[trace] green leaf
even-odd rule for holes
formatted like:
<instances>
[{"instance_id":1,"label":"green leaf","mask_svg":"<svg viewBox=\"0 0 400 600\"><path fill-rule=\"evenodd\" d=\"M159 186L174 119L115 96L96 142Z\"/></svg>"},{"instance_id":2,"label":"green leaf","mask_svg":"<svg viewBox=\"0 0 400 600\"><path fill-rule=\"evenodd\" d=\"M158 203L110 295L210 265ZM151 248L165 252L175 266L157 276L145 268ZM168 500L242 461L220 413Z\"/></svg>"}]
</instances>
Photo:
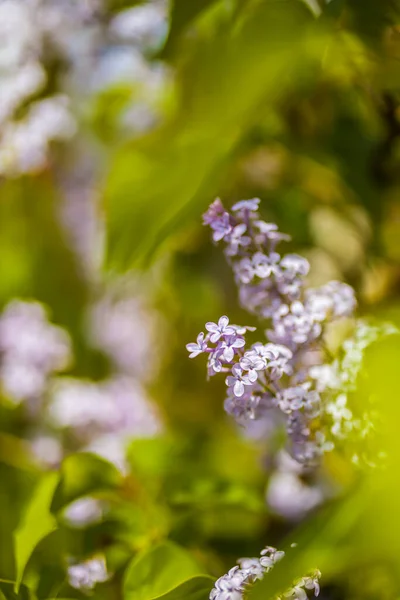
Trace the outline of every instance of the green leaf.
<instances>
[{"instance_id":1,"label":"green leaf","mask_svg":"<svg viewBox=\"0 0 400 600\"><path fill-rule=\"evenodd\" d=\"M313 52L317 53L311 41L307 47L304 39L314 21L310 12L304 4L297 0L269 0L256 5L236 28L228 22L217 28L212 37L198 41L179 75L179 103L174 118L164 126L142 139L122 147L113 160L105 194L109 220L108 227L108 263L113 268L124 269L147 260L172 231L194 212L199 213L214 195L226 161L246 131L253 123L260 104L272 107L298 83L309 64L310 44Z\"/></svg>"},{"instance_id":2,"label":"green leaf","mask_svg":"<svg viewBox=\"0 0 400 600\"><path fill-rule=\"evenodd\" d=\"M203 575L191 578L164 595L158 597L158 600L208 600L210 592L213 587L215 580L209 576Z\"/></svg>"},{"instance_id":3,"label":"green leaf","mask_svg":"<svg viewBox=\"0 0 400 600\"><path fill-rule=\"evenodd\" d=\"M127 570L124 580L123 587L124 600L152 600L168 594L197 575L201 575L198 565L187 551L173 543L168 541L141 553L133 559ZM195 593L196 584L194 582L192 591ZM174 598L176 596L168 596L168 600ZM201 587L203 582L198 582Z\"/></svg>"},{"instance_id":4,"label":"green leaf","mask_svg":"<svg viewBox=\"0 0 400 600\"><path fill-rule=\"evenodd\" d=\"M114 465L96 455L88 453L77 453L66 458L62 464L61 473L61 479L55 492L51 507L52 512L56 512L68 504L79 498L87 495L118 488L122 482L123 476Z\"/></svg>"},{"instance_id":5,"label":"green leaf","mask_svg":"<svg viewBox=\"0 0 400 600\"><path fill-rule=\"evenodd\" d=\"M35 596L31 590L24 585L21 585L18 592L15 591L15 582L6 580L0 580L0 600L35 600Z\"/></svg>"},{"instance_id":6,"label":"green leaf","mask_svg":"<svg viewBox=\"0 0 400 600\"><path fill-rule=\"evenodd\" d=\"M56 529L56 522L50 511L50 507L53 496L59 477L57 473L46 473L39 482L27 507L21 523L20 524L14 534L15 551L16 559L16 573L17 573L15 586L17 593L20 586L23 576L25 568L32 553L37 545L47 534Z\"/></svg>"}]
</instances>

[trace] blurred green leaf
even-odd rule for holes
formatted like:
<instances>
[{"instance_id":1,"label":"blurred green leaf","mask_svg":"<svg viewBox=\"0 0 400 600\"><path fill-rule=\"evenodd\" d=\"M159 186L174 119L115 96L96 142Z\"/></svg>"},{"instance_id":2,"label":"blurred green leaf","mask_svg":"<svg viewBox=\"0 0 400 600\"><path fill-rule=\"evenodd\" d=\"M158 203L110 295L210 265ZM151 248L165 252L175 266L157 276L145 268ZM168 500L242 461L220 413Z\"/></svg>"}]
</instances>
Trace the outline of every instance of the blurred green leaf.
<instances>
[{"instance_id":1,"label":"blurred green leaf","mask_svg":"<svg viewBox=\"0 0 400 600\"><path fill-rule=\"evenodd\" d=\"M51 505L51 511L56 512L68 504L79 498L87 495L109 490L115 490L120 486L123 480L123 476L114 465L96 455L82 452L70 456L65 459L61 468L61 478L54 495Z\"/></svg>"},{"instance_id":2,"label":"blurred green leaf","mask_svg":"<svg viewBox=\"0 0 400 600\"><path fill-rule=\"evenodd\" d=\"M21 522L14 534L17 573L16 580L16 590L17 592L22 580L25 568L32 553L39 542L48 534L56 528L56 522L50 511L50 507L56 485L59 479L58 473L46 473L39 482L26 509Z\"/></svg>"},{"instance_id":3,"label":"blurred green leaf","mask_svg":"<svg viewBox=\"0 0 400 600\"><path fill-rule=\"evenodd\" d=\"M214 580L212 577L203 575L203 576L192 577L169 592L158 597L159 600L208 600L210 592L214 584Z\"/></svg>"},{"instance_id":4,"label":"blurred green leaf","mask_svg":"<svg viewBox=\"0 0 400 600\"><path fill-rule=\"evenodd\" d=\"M398 375L398 366L400 362L400 336L395 334L371 345L366 351L366 357L357 392L360 401L372 400L382 416L384 431L382 451L386 457L384 467L373 467L368 469L355 488L294 531L286 543L287 556L261 581L256 584L248 596L252 600L264 600L284 591L297 578L316 568L321 570L325 581L332 581L342 573L367 564L383 562L391 566L394 573L400 574L400 517L398 507L400 484L398 469L400 457L400 439L398 433L398 426L400 422L400 381ZM293 549L289 548L293 542L297 546Z\"/></svg>"},{"instance_id":5,"label":"blurred green leaf","mask_svg":"<svg viewBox=\"0 0 400 600\"><path fill-rule=\"evenodd\" d=\"M257 4L240 26L234 28L227 24L216 31L213 38L198 44L185 64L180 77L180 103L174 119L164 127L137 142L122 147L113 160L105 194L109 220L108 227L108 265L118 269L123 269L147 259L170 232L176 228L182 218L187 218L191 211L199 212L214 192L216 180L222 172L224 162L242 136L243 132L253 121L257 107L263 102L270 106L285 94L304 71L309 50L303 43L313 19L307 7L298 0L270 0Z\"/></svg>"},{"instance_id":6,"label":"blurred green leaf","mask_svg":"<svg viewBox=\"0 0 400 600\"><path fill-rule=\"evenodd\" d=\"M188 580L196 576L201 575L201 571L192 557L187 551L170 541L161 543L157 546L143 552L133 559L129 566L125 575L123 586L124 600L151 600L164 596ZM200 586L205 582L199 581ZM190 585L186 590L189 591Z\"/></svg>"},{"instance_id":7,"label":"blurred green leaf","mask_svg":"<svg viewBox=\"0 0 400 600\"><path fill-rule=\"evenodd\" d=\"M11 600L35 600L35 596L33 592L26 587L25 585L21 585L17 593L14 588L15 584L14 582L5 580L0 580L0 599Z\"/></svg>"}]
</instances>

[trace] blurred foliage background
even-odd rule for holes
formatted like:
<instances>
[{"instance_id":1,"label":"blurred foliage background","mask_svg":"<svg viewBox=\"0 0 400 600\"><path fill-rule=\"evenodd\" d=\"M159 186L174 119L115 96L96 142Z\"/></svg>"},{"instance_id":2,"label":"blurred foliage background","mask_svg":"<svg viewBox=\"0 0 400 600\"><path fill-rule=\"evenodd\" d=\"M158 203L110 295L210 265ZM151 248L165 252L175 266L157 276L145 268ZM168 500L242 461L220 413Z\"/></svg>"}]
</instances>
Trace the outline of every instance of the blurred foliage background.
<instances>
[{"instance_id":1,"label":"blurred foliage background","mask_svg":"<svg viewBox=\"0 0 400 600\"><path fill-rule=\"evenodd\" d=\"M201 214L217 195L229 206L238 199L260 197L262 217L293 237L289 247L311 261L310 286L339 278L355 287L361 315L400 324L400 3L395 0L185 0L138 2L119 0L4 0L0 1L0 386L0 598L83 598L148 600L158 597L206 600L215 580L241 557L257 555L263 546L297 543L290 560L254 590L254 598L269 597L314 565L323 570L322 598L399 598L398 435L399 341L379 344L367 358L359 394L375 394L390 425L385 439L391 459L383 472L363 473L333 452L318 471L288 490L296 506L281 511L268 498L269 480L281 470L265 441L245 437L223 411L223 381L207 383L203 364L188 360L185 346L207 322L227 313L233 322L258 325L239 308L231 272L201 223ZM111 578L98 584L94 591L71 584L69 565L104 555ZM305 490L320 490L320 500L304 500Z\"/></svg>"}]
</instances>

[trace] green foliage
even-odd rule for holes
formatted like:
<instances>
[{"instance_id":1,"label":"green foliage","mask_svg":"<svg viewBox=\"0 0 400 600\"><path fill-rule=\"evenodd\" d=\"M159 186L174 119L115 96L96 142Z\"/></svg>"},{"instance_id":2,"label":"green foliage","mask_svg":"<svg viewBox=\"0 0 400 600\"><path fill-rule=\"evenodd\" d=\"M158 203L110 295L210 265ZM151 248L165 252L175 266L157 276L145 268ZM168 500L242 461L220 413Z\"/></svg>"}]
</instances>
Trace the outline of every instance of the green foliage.
<instances>
[{"instance_id":1,"label":"green foliage","mask_svg":"<svg viewBox=\"0 0 400 600\"><path fill-rule=\"evenodd\" d=\"M177 600L184 597L183 592L187 593L190 599L196 600L204 589L207 577L197 577L202 572L190 554L175 544L168 542L164 542L150 549L138 554L128 567L125 575L123 588L124 600L153 600L160 598L171 600Z\"/></svg>"},{"instance_id":2,"label":"green foliage","mask_svg":"<svg viewBox=\"0 0 400 600\"><path fill-rule=\"evenodd\" d=\"M20 586L18 591L15 591L15 586L14 582L2 580L0 580L0 596L1 600L36 600L33 592L23 585Z\"/></svg>"},{"instance_id":3,"label":"green foliage","mask_svg":"<svg viewBox=\"0 0 400 600\"><path fill-rule=\"evenodd\" d=\"M117 154L111 166L106 192L106 199L109 222L108 231L109 238L108 248L109 264L119 269L128 267L146 259L185 215L195 212L199 213L216 182L221 176L228 157L240 140L244 130L251 125L255 109L266 100L270 107L293 86L301 59L306 57L304 39L312 20L311 14L299 0L273 0L258 4L235 24L229 20L216 26L191 52L182 69L178 108L171 122L134 145L126 145Z\"/></svg>"},{"instance_id":4,"label":"green foliage","mask_svg":"<svg viewBox=\"0 0 400 600\"><path fill-rule=\"evenodd\" d=\"M15 588L17 593L18 591L24 574L25 568L32 553L39 542L47 535L56 528L56 522L50 511L50 505L59 477L57 473L50 473L43 476L35 489L23 516L22 521L15 532L14 537L15 544L16 566L17 567Z\"/></svg>"},{"instance_id":5,"label":"green foliage","mask_svg":"<svg viewBox=\"0 0 400 600\"><path fill-rule=\"evenodd\" d=\"M120 473L114 465L96 455L88 453L80 453L69 456L65 459L61 468L61 477L56 489L51 505L51 510L56 512L75 500L84 496L91 495L95 495L102 492L118 489L122 482L122 477Z\"/></svg>"},{"instance_id":6,"label":"green foliage","mask_svg":"<svg viewBox=\"0 0 400 600\"><path fill-rule=\"evenodd\" d=\"M42 173L0 180L0 307L17 298L34 299L48 306L50 319L69 332L75 360L67 374L97 381L119 370L105 349L97 350L86 326L93 306L107 290L122 285L115 273L126 272L127 283L163 316L147 361L152 368L142 379L158 406L166 431L155 438L138 437L129 443L125 471L89 452L76 452L78 446L87 447L72 431L53 430L64 451L62 462L39 463L30 443L53 427L47 411L53 391L50 385L43 397L19 405L0 388L0 578L0 600L86 599L67 583L69 561L82 561L104 554L112 578L92 592L95 600L207 600L214 581L242 556L256 556L270 542L283 547L288 556L249 592L249 600L270 599L312 568L318 567L333 596L355 600L393 600L400 571L399 467L399 338L370 349L355 396L360 407L374 397L377 410L388 424L379 451L386 454L386 469L356 469L338 449L316 475L327 497L335 497L300 524L285 521L268 508L265 498L279 440L273 437L254 442L237 430L223 412L223 384L205 382L203 365L188 360L184 348L205 322L227 313L233 323L256 324L239 309L231 274L201 226L202 209L218 194L228 203L260 195L262 216L293 236L292 251L304 253L312 264L309 283L316 286L328 279L344 279L356 287L361 313L400 322L398 299L400 241L400 13L398 0L317 0L176 0L171 3L168 35L163 47L144 51L148 69L164 66L169 72L168 83L150 104L163 107L153 128L131 132L121 117L142 98L138 82L118 81L91 95L73 105L80 126L71 145L53 147ZM95 196L89 207L95 213L102 199L104 211L94 225L104 233L107 275L98 267L90 269L68 236L64 220L67 191L77 205L85 206L86 195ZM104 511L97 522L74 526L62 511L81 498L100 500ZM121 10L143 3L138 0L107 0L101 10L102 28ZM50 85L76 85L55 65ZM102 262L104 249L96 237L91 258L96 265ZM150 293L137 275L130 268L147 269ZM139 346L146 345L139 326L135 337Z\"/></svg>"}]
</instances>

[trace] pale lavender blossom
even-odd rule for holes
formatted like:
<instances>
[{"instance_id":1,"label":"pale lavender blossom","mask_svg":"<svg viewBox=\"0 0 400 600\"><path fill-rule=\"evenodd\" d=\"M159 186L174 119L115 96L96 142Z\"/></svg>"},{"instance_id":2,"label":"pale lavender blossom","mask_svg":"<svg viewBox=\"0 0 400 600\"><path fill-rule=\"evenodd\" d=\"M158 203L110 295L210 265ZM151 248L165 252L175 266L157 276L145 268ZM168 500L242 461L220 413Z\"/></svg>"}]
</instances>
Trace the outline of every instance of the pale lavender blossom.
<instances>
[{"instance_id":1,"label":"pale lavender blossom","mask_svg":"<svg viewBox=\"0 0 400 600\"><path fill-rule=\"evenodd\" d=\"M235 351L244 347L246 342L244 338L236 335L228 336L220 344L220 348L223 352L223 358L225 362L229 363L233 361L235 355Z\"/></svg>"},{"instance_id":2,"label":"pale lavender blossom","mask_svg":"<svg viewBox=\"0 0 400 600\"><path fill-rule=\"evenodd\" d=\"M233 229L232 224L231 226L230 218L228 213L225 213L211 222L210 225L213 230L213 240L216 242L220 241L225 238L226 238L232 233Z\"/></svg>"},{"instance_id":3,"label":"pale lavender blossom","mask_svg":"<svg viewBox=\"0 0 400 600\"><path fill-rule=\"evenodd\" d=\"M248 372L248 376L251 381L256 381L258 377L257 371L261 371L266 369L267 363L264 357L260 356L255 350L248 350L240 360L240 366L243 370Z\"/></svg>"},{"instance_id":4,"label":"pale lavender blossom","mask_svg":"<svg viewBox=\"0 0 400 600\"><path fill-rule=\"evenodd\" d=\"M82 590L91 590L95 587L97 583L102 583L106 581L110 578L110 574L108 573L105 561L103 557L96 557L82 563L74 564L68 567L68 580L71 587Z\"/></svg>"},{"instance_id":5,"label":"pale lavender blossom","mask_svg":"<svg viewBox=\"0 0 400 600\"><path fill-rule=\"evenodd\" d=\"M39 302L27 302L15 300L7 305L4 311L0 316L0 381L3 389L11 401L17 404L25 400L40 398L44 391L50 377L54 374L67 368L71 361L71 343L68 335L65 330L49 322L44 308Z\"/></svg>"},{"instance_id":6,"label":"pale lavender blossom","mask_svg":"<svg viewBox=\"0 0 400 600\"><path fill-rule=\"evenodd\" d=\"M333 281L316 290L305 290L305 278L308 274L310 265L306 259L296 254L282 255L275 250L278 242L290 239L279 231L276 225L262 221L258 213L259 199L247 200L235 204L230 214L218 198L204 216L204 223L211 226L214 241L220 241L234 273L242 306L268 322L265 341L254 344L248 350L241 336L246 333L230 325L227 317L221 317L218 323L206 323L207 336L188 348L198 354L205 351L209 354L207 364L209 374L232 372L226 377L227 393L224 408L241 426L250 420L272 420L278 428L285 421L288 443L292 455L297 461L314 465L320 456L332 448L328 434L334 415L337 423L347 423L345 407L332 404L336 384L342 387L347 383L341 377L334 382L333 373L347 365L347 373L354 371L352 365L359 363L362 350L358 345L348 347L340 364L328 365L323 339L325 328L333 319L351 315L355 307L354 293L350 286ZM280 419L271 419L267 414L280 412ZM326 411L329 404L332 414Z\"/></svg>"},{"instance_id":7,"label":"pale lavender blossom","mask_svg":"<svg viewBox=\"0 0 400 600\"><path fill-rule=\"evenodd\" d=\"M232 375L226 378L226 382L229 388L232 388L234 396L241 397L245 391L245 387L253 384L257 379L257 373L254 371L250 373L244 374L242 368L236 363L232 368Z\"/></svg>"},{"instance_id":8,"label":"pale lavender blossom","mask_svg":"<svg viewBox=\"0 0 400 600\"><path fill-rule=\"evenodd\" d=\"M260 404L261 396L254 394L245 392L241 397L237 397L232 391L228 389L228 395L224 402L224 408L227 413L234 417L237 422L244 425L249 421L256 419L257 415L257 410Z\"/></svg>"},{"instance_id":9,"label":"pale lavender blossom","mask_svg":"<svg viewBox=\"0 0 400 600\"><path fill-rule=\"evenodd\" d=\"M268 546L261 553L260 557L248 558L242 558L237 561L238 565L229 570L229 572L218 579L209 595L210 600L243 600L255 582L262 579L285 556L284 552ZM306 576L295 582L295 584L284 593L284 597L300 598L298 600L303 600L308 597L304 589L314 591L314 595L318 595L319 591L319 581L321 574L317 569L311 574ZM304 592L305 596L300 595Z\"/></svg>"},{"instance_id":10,"label":"pale lavender blossom","mask_svg":"<svg viewBox=\"0 0 400 600\"><path fill-rule=\"evenodd\" d=\"M208 347L207 341L205 341L205 337L203 332L202 332L197 336L197 340L196 343L190 343L186 345L187 350L190 352L189 357L189 358L193 358L206 351Z\"/></svg>"},{"instance_id":11,"label":"pale lavender blossom","mask_svg":"<svg viewBox=\"0 0 400 600\"><path fill-rule=\"evenodd\" d=\"M71 527L78 528L82 528L88 525L100 522L103 516L103 505L99 500L91 497L85 497L77 500L69 505L64 511L63 515L65 520Z\"/></svg>"},{"instance_id":12,"label":"pale lavender blossom","mask_svg":"<svg viewBox=\"0 0 400 600\"><path fill-rule=\"evenodd\" d=\"M331 281L320 288L308 290L305 292L306 304L310 312L314 314L316 319L322 321L328 317L337 318L352 315L356 306L356 301L353 288L346 284L336 281Z\"/></svg>"},{"instance_id":13,"label":"pale lavender blossom","mask_svg":"<svg viewBox=\"0 0 400 600\"><path fill-rule=\"evenodd\" d=\"M229 240L229 244L226 250L227 256L233 256L237 255L241 247L248 246L251 242L251 237L243 235L247 229L246 225L243 223L234 227L230 236Z\"/></svg>"},{"instance_id":14,"label":"pale lavender blossom","mask_svg":"<svg viewBox=\"0 0 400 600\"><path fill-rule=\"evenodd\" d=\"M320 323L315 321L312 315L300 301L296 301L289 305L282 304L273 316L273 329L268 331L269 338L275 342L286 346L295 350L298 345L304 344L312 341L319 337L322 331Z\"/></svg>"},{"instance_id":15,"label":"pale lavender blossom","mask_svg":"<svg viewBox=\"0 0 400 600\"><path fill-rule=\"evenodd\" d=\"M215 344L221 337L226 336L230 336L235 334L235 328L229 325L229 318L226 316L221 316L217 324L213 322L207 322L205 326L207 330L210 334L210 341Z\"/></svg>"},{"instance_id":16,"label":"pale lavender blossom","mask_svg":"<svg viewBox=\"0 0 400 600\"><path fill-rule=\"evenodd\" d=\"M247 200L243 200L236 203L232 206L232 211L236 212L246 210L244 211L255 212L259 209L260 199L258 198L252 198L254 199Z\"/></svg>"},{"instance_id":17,"label":"pale lavender blossom","mask_svg":"<svg viewBox=\"0 0 400 600\"><path fill-rule=\"evenodd\" d=\"M267 278L278 273L279 268L280 256L278 253L274 252L268 255L266 255L261 252L256 252L253 257L252 262L253 267L255 276L261 279Z\"/></svg>"}]
</instances>

